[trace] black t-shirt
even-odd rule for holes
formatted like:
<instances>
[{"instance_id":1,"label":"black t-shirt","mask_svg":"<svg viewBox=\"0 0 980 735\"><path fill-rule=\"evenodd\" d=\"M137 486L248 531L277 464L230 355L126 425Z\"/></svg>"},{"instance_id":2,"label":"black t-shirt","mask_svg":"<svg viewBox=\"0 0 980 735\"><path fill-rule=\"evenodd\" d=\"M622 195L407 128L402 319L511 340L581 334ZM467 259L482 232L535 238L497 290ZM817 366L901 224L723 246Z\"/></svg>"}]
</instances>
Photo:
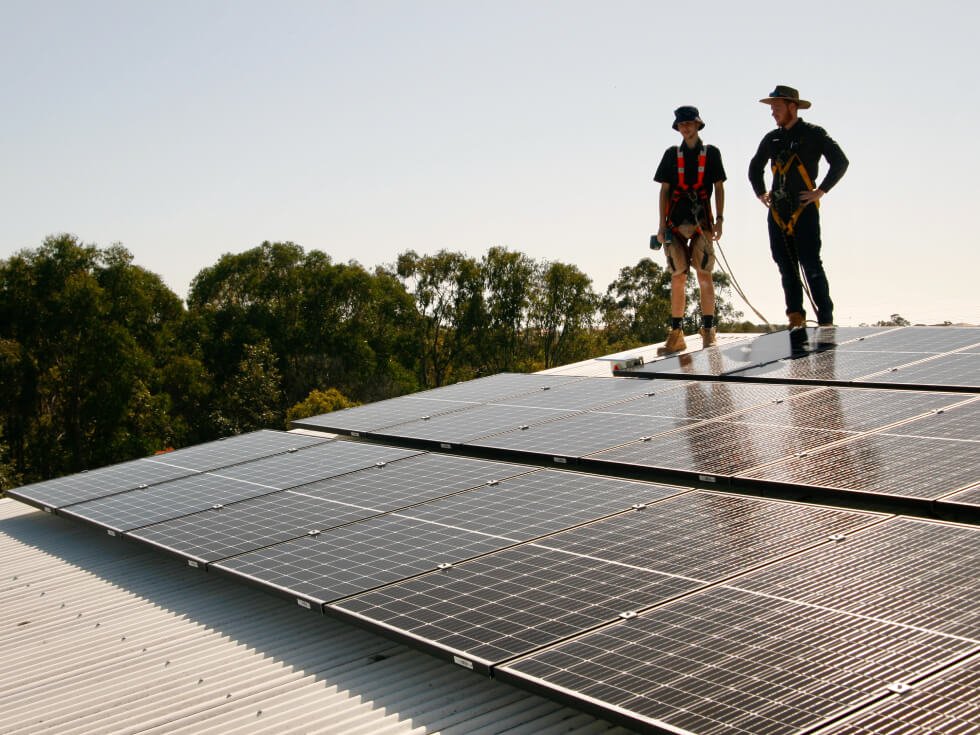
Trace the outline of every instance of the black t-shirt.
<instances>
[{"instance_id":1,"label":"black t-shirt","mask_svg":"<svg viewBox=\"0 0 980 735\"><path fill-rule=\"evenodd\" d=\"M795 153L804 166L814 186L828 192L840 179L847 169L849 161L841 148L822 127L805 122L802 118L798 118L795 124L788 129L778 128L768 133L762 140L749 165L749 180L757 197L766 191L764 176L766 164L772 162L782 163L791 160ZM795 203L800 192L809 188L795 165L791 165L784 178L773 182L773 188L784 188ZM819 171L819 161L822 156L829 162L829 169L822 182L818 181Z\"/></svg>"},{"instance_id":2,"label":"black t-shirt","mask_svg":"<svg viewBox=\"0 0 980 735\"><path fill-rule=\"evenodd\" d=\"M685 182L689 192L693 192L698 176L698 159L703 145L706 157L704 177L702 187L708 199L712 196L714 183L726 181L726 177L719 149L713 145L701 143L690 149L685 142L680 145L684 152L685 168ZM670 147L664 153L654 177L657 183L669 183L671 195L678 185L677 147ZM694 218L691 210L692 202L689 196L683 194L670 211L670 220L676 225L687 223L694 224ZM702 220L701 225L708 224Z\"/></svg>"}]
</instances>

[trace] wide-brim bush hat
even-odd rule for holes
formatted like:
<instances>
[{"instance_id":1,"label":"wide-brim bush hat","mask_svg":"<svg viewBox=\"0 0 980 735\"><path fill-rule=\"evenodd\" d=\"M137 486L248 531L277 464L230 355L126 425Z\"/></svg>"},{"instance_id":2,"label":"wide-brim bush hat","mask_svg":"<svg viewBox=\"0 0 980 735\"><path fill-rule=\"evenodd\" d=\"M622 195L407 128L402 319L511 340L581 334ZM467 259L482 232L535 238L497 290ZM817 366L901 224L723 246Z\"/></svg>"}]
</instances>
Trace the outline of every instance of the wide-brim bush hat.
<instances>
[{"instance_id":1,"label":"wide-brim bush hat","mask_svg":"<svg viewBox=\"0 0 980 735\"><path fill-rule=\"evenodd\" d=\"M807 109L811 107L811 102L800 98L798 90L794 88L784 85L777 85L768 97L758 100L762 103L768 104L776 100L782 100L796 103L800 109Z\"/></svg>"}]
</instances>

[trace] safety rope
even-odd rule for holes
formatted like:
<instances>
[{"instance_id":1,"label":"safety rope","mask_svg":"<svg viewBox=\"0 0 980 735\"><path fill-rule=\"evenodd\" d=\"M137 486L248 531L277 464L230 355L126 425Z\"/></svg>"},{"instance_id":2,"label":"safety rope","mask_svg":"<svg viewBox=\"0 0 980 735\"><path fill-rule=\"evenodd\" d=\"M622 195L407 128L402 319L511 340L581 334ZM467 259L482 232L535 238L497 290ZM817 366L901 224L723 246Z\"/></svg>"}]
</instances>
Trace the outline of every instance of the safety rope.
<instances>
[{"instance_id":1,"label":"safety rope","mask_svg":"<svg viewBox=\"0 0 980 735\"><path fill-rule=\"evenodd\" d=\"M773 326L764 315L761 314L749 300L735 277L733 272L729 264L719 241L715 241L714 244L722 258L724 265L719 264L720 269L728 276L736 291L742 299L765 324L769 331L773 331Z\"/></svg>"}]
</instances>

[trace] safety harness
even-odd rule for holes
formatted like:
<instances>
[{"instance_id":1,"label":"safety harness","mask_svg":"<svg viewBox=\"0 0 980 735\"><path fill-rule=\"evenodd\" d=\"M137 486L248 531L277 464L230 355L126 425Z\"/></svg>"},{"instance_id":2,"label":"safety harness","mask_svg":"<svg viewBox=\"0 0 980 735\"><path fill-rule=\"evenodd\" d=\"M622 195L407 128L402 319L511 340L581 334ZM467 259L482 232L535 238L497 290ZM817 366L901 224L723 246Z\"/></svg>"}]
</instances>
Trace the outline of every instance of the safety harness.
<instances>
[{"instance_id":1,"label":"safety harness","mask_svg":"<svg viewBox=\"0 0 980 735\"><path fill-rule=\"evenodd\" d=\"M814 184L798 154L794 152L785 162L780 163L778 159L774 159L772 164L773 184L773 193L777 201L789 196L783 185L786 175L793 166L795 161L796 168L805 186L811 191L815 189ZM779 206L770 207L774 221L787 237L793 235L796 223L806 206L806 203L798 203L796 209L786 218L781 217L779 213ZM819 208L819 199L813 203Z\"/></svg>"},{"instance_id":2,"label":"safety harness","mask_svg":"<svg viewBox=\"0 0 980 735\"><path fill-rule=\"evenodd\" d=\"M704 186L704 181L707 159L706 148L702 143L698 151L697 175L696 182L692 186L686 182L685 175L686 166L683 146L677 146L677 185L672 191L666 219L668 226L674 231L676 227L671 218L672 213L677 203L681 200L682 196L687 196L690 202L696 231L702 234L698 212L703 208L707 215L707 220L710 224L713 220L711 214L708 192Z\"/></svg>"}]
</instances>

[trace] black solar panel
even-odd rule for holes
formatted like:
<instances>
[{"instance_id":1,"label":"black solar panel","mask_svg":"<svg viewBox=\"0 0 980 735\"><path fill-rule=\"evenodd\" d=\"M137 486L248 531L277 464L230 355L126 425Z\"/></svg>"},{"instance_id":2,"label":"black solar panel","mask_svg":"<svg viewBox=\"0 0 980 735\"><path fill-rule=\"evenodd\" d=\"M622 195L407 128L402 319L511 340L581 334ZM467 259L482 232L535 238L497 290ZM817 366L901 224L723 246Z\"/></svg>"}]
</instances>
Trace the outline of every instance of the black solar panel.
<instances>
[{"instance_id":1,"label":"black solar panel","mask_svg":"<svg viewBox=\"0 0 980 735\"><path fill-rule=\"evenodd\" d=\"M440 524L421 521L390 513L217 562L212 568L230 573L283 593L320 604L438 568L440 564L453 563L513 545L515 541Z\"/></svg>"},{"instance_id":2,"label":"black solar panel","mask_svg":"<svg viewBox=\"0 0 980 735\"><path fill-rule=\"evenodd\" d=\"M533 392L545 388L553 388L583 380L581 376L563 376L539 374L509 373L501 373L495 375L445 386L421 392L413 395L422 398L436 398L442 400L486 402Z\"/></svg>"},{"instance_id":3,"label":"black solar panel","mask_svg":"<svg viewBox=\"0 0 980 735\"><path fill-rule=\"evenodd\" d=\"M400 515L493 535L521 540L526 540L611 514L627 510L637 503L647 503L682 492L681 488L557 470L541 470L501 481L497 484L476 489L439 499L401 511Z\"/></svg>"},{"instance_id":4,"label":"black solar panel","mask_svg":"<svg viewBox=\"0 0 980 735\"><path fill-rule=\"evenodd\" d=\"M617 619L622 614L644 608L696 589L700 583L680 577L527 544L518 546L335 603L332 608L403 632L447 652L488 666Z\"/></svg>"},{"instance_id":5,"label":"black solar panel","mask_svg":"<svg viewBox=\"0 0 980 735\"><path fill-rule=\"evenodd\" d=\"M972 327L911 327L889 330L839 345L840 349L851 351L878 351L911 352L939 354L977 345L980 341L980 328Z\"/></svg>"},{"instance_id":6,"label":"black solar panel","mask_svg":"<svg viewBox=\"0 0 980 735\"><path fill-rule=\"evenodd\" d=\"M929 385L970 387L980 389L980 353L957 353L943 355L903 366L884 373L873 376L874 382L885 384Z\"/></svg>"},{"instance_id":7,"label":"black solar panel","mask_svg":"<svg viewBox=\"0 0 980 735\"><path fill-rule=\"evenodd\" d=\"M719 580L816 544L825 543L830 536L849 532L882 518L878 515L801 504L787 503L711 492L695 491L667 499L637 511L605 519L540 540L538 544L550 549L586 555L607 561L697 580L706 583Z\"/></svg>"},{"instance_id":8,"label":"black solar panel","mask_svg":"<svg viewBox=\"0 0 980 735\"><path fill-rule=\"evenodd\" d=\"M139 489L66 507L60 512L84 520L114 531L124 531L193 513L220 505L274 492L276 487L231 479L216 474L201 473L143 489Z\"/></svg>"},{"instance_id":9,"label":"black solar panel","mask_svg":"<svg viewBox=\"0 0 980 735\"><path fill-rule=\"evenodd\" d=\"M897 517L887 522L849 534L842 533L843 539L778 562L730 583L741 589L890 622L971 639L980 646L980 617L977 606L980 594L980 528Z\"/></svg>"},{"instance_id":10,"label":"black solar panel","mask_svg":"<svg viewBox=\"0 0 980 735\"><path fill-rule=\"evenodd\" d=\"M596 411L590 411L493 435L488 437L467 442L469 446L497 449L510 452L523 452L566 459L576 458L612 447L693 424L693 420L662 416L645 416Z\"/></svg>"},{"instance_id":11,"label":"black solar panel","mask_svg":"<svg viewBox=\"0 0 980 735\"><path fill-rule=\"evenodd\" d=\"M943 499L949 502L980 507L980 484L948 496Z\"/></svg>"},{"instance_id":12,"label":"black solar panel","mask_svg":"<svg viewBox=\"0 0 980 735\"><path fill-rule=\"evenodd\" d=\"M485 436L573 414L575 410L538 408L526 406L484 404L459 412L434 416L429 419L400 424L376 433L380 437L420 440L452 446Z\"/></svg>"},{"instance_id":13,"label":"black solar panel","mask_svg":"<svg viewBox=\"0 0 980 735\"><path fill-rule=\"evenodd\" d=\"M719 418L745 409L764 405L777 400L784 400L794 395L814 389L810 387L801 388L793 386L736 383L723 381L678 381L668 390L658 390L655 395L618 404L604 410L608 412L655 416L670 416L693 419Z\"/></svg>"},{"instance_id":14,"label":"black solar panel","mask_svg":"<svg viewBox=\"0 0 980 735\"><path fill-rule=\"evenodd\" d=\"M741 473L749 468L782 459L851 436L847 433L806 428L767 426L762 431L759 426L736 422L708 421L670 433L659 435L647 441L641 441L589 455L586 459L591 462L660 469L706 477L722 477Z\"/></svg>"},{"instance_id":15,"label":"black solar panel","mask_svg":"<svg viewBox=\"0 0 980 735\"><path fill-rule=\"evenodd\" d=\"M842 723L821 731L822 735L887 735L900 733L904 735L935 735L941 733L976 733L980 714L980 656L940 673L909 688L902 687L872 708L861 711Z\"/></svg>"},{"instance_id":16,"label":"black solar panel","mask_svg":"<svg viewBox=\"0 0 980 735\"><path fill-rule=\"evenodd\" d=\"M221 477L241 480L265 486L269 491L289 488L372 466L380 462L389 462L419 454L417 451L349 441L333 441L294 452L275 456L222 469L213 473Z\"/></svg>"},{"instance_id":17,"label":"black solar panel","mask_svg":"<svg viewBox=\"0 0 980 735\"><path fill-rule=\"evenodd\" d=\"M939 408L951 406L964 400L962 393L903 391L883 391L879 389L835 388L818 388L785 400L774 401L762 407L743 411L733 418L745 423L773 424L839 431L868 431L926 414Z\"/></svg>"},{"instance_id":18,"label":"black solar panel","mask_svg":"<svg viewBox=\"0 0 980 735\"><path fill-rule=\"evenodd\" d=\"M756 479L804 486L856 491L907 498L936 499L972 484L980 474L980 455L974 442L897 435L892 432L859 436L846 442L787 458L773 464L739 470L737 479Z\"/></svg>"},{"instance_id":19,"label":"black solar panel","mask_svg":"<svg viewBox=\"0 0 980 735\"><path fill-rule=\"evenodd\" d=\"M731 378L742 377L833 383L853 381L922 359L920 354L908 352L868 352L862 351L846 352L837 348L747 369L732 375Z\"/></svg>"},{"instance_id":20,"label":"black solar panel","mask_svg":"<svg viewBox=\"0 0 980 735\"><path fill-rule=\"evenodd\" d=\"M8 496L39 507L53 509L142 487L194 474L195 471L140 459L24 486L7 491Z\"/></svg>"},{"instance_id":21,"label":"black solar panel","mask_svg":"<svg viewBox=\"0 0 980 735\"><path fill-rule=\"evenodd\" d=\"M887 687L913 679L953 661L977 647L975 642L801 603L720 587L696 593L633 618L498 668L497 678L551 687L581 701L599 701L633 719L639 726L676 728L669 731L700 734L787 735L806 731L887 692Z\"/></svg>"},{"instance_id":22,"label":"black solar panel","mask_svg":"<svg viewBox=\"0 0 980 735\"><path fill-rule=\"evenodd\" d=\"M937 411L922 418L889 428L889 433L907 436L920 436L969 441L980 441L980 399L973 398L964 403Z\"/></svg>"},{"instance_id":23,"label":"black solar panel","mask_svg":"<svg viewBox=\"0 0 980 735\"><path fill-rule=\"evenodd\" d=\"M654 390L654 386L648 381L631 378L613 378L587 378L555 386L546 386L533 392L492 400L491 403L506 405L516 405L555 409L582 410L614 404L646 395Z\"/></svg>"},{"instance_id":24,"label":"black solar panel","mask_svg":"<svg viewBox=\"0 0 980 735\"><path fill-rule=\"evenodd\" d=\"M260 430L253 432L234 436L149 457L148 461L161 463L171 466L203 472L284 452L327 442L330 438L268 430Z\"/></svg>"}]
</instances>

